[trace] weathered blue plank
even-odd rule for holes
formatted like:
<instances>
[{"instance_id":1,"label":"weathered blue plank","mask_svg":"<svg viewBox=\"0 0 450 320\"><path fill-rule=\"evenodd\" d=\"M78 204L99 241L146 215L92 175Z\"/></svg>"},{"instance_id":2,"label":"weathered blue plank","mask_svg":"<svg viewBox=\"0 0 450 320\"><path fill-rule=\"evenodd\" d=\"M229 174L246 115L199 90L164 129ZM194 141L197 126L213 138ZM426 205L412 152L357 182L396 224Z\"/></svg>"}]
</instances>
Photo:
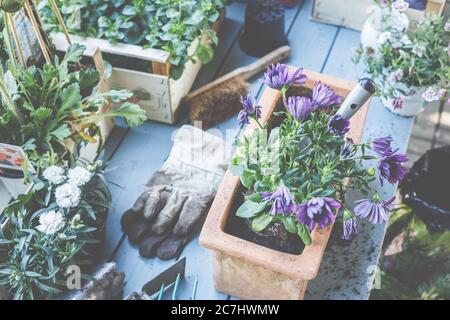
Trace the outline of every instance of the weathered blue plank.
<instances>
[{"instance_id":1,"label":"weathered blue plank","mask_svg":"<svg viewBox=\"0 0 450 320\"><path fill-rule=\"evenodd\" d=\"M362 224L360 237L351 242L344 242L337 233L338 229L334 229L332 239L328 244L318 277L310 282L306 296L307 299L368 299L372 285L386 229L385 225L374 226L369 224ZM374 99L369 110L363 136L363 141L377 137L392 136L396 145L402 152L406 151L412 126L413 120L396 116L385 109L379 99ZM340 30L324 70L324 73L354 80L357 76L355 67L351 61L351 48L359 45L360 33L344 28ZM373 188L386 200L395 194L396 187L386 184L382 187L378 181L373 184ZM348 192L347 204L350 208L354 208L354 202L363 196L355 192ZM376 167L376 163L372 162L367 165Z\"/></svg>"},{"instance_id":2,"label":"weathered blue plank","mask_svg":"<svg viewBox=\"0 0 450 320\"><path fill-rule=\"evenodd\" d=\"M286 61L292 65L320 72L324 65L329 52L332 47L334 39L338 30L337 26L333 26L315 22L310 20L310 16L312 9L313 1L309 0L306 0L295 22L289 30L289 35L288 39L293 51L290 58Z\"/></svg>"}]
</instances>

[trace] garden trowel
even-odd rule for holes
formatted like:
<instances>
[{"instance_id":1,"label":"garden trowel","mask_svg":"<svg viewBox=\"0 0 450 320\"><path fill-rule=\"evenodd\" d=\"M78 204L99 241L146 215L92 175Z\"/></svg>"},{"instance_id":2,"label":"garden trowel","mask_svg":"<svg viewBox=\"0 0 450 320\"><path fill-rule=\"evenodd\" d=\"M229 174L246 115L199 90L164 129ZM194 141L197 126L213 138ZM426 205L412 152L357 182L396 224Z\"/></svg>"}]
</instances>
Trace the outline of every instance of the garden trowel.
<instances>
[{"instance_id":1,"label":"garden trowel","mask_svg":"<svg viewBox=\"0 0 450 320\"><path fill-rule=\"evenodd\" d=\"M144 285L140 292L135 292L126 297L125 300L162 300L165 291L173 286L172 296L172 300L177 300L177 293L180 281L184 278L185 274L186 264L186 258L183 258L166 270ZM195 299L196 292L198 279L197 278L193 290L192 299Z\"/></svg>"}]
</instances>

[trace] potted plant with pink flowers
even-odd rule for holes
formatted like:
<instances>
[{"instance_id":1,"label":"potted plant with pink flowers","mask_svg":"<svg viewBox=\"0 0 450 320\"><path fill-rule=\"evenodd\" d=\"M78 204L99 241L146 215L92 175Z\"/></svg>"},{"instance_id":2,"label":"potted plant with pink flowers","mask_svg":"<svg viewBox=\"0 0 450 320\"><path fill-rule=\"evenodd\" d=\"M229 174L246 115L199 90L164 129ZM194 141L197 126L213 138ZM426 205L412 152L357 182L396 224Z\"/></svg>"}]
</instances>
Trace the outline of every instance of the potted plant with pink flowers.
<instances>
[{"instance_id":1,"label":"potted plant with pink flowers","mask_svg":"<svg viewBox=\"0 0 450 320\"><path fill-rule=\"evenodd\" d=\"M385 137L371 141L360 142L366 108L350 120L336 110L352 88L353 84L339 79L279 64L268 68L263 81L269 86L258 105L251 96L241 98L243 107L238 119L242 125L250 124L245 133L237 143L237 148L228 172L216 197L202 231L200 241L202 245L214 251L213 265L216 288L220 291L243 298L252 299L301 299L305 292L308 281L317 275L325 248L333 226L338 219L343 223L343 239L352 240L359 232L359 219L365 219L374 224L386 223L395 198L382 199L380 195L371 193L370 183L379 178L384 183L396 183L402 180L407 170L403 165L408 158L393 148L391 137ZM346 192L350 189L360 190L366 197L354 203L345 203ZM379 158L378 168L365 169L363 162Z\"/></svg>"},{"instance_id":2,"label":"potted plant with pink flowers","mask_svg":"<svg viewBox=\"0 0 450 320\"><path fill-rule=\"evenodd\" d=\"M394 1L378 1L380 15L377 19L369 17L368 22L374 19L378 21L379 29L374 39L370 40L368 26L363 30L361 47L356 50L354 62L362 65L363 73L367 74L376 82L378 89L378 94L381 98L384 105L392 112L399 115L408 117L415 116L424 110L427 104L447 99L450 82L450 22L437 15L427 15L424 21L416 23L410 22L404 12L409 4L402 0Z\"/></svg>"}]
</instances>

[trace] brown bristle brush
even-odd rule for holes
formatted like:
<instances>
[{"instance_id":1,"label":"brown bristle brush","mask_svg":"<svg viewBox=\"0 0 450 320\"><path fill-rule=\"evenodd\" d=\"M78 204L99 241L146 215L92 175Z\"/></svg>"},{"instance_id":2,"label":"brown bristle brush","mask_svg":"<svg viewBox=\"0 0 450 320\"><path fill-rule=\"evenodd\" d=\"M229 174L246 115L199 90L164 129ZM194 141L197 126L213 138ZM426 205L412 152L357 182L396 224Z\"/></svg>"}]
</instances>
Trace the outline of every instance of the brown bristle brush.
<instances>
[{"instance_id":1,"label":"brown bristle brush","mask_svg":"<svg viewBox=\"0 0 450 320\"><path fill-rule=\"evenodd\" d=\"M248 93L249 84L246 81L261 72L270 65L282 61L290 55L292 49L288 46L284 46L275 50L251 64L247 66L239 68L224 76L194 91L182 99L181 106L184 110L188 110L192 122L201 121L203 130L208 129L234 115L241 109L240 98Z\"/></svg>"}]
</instances>

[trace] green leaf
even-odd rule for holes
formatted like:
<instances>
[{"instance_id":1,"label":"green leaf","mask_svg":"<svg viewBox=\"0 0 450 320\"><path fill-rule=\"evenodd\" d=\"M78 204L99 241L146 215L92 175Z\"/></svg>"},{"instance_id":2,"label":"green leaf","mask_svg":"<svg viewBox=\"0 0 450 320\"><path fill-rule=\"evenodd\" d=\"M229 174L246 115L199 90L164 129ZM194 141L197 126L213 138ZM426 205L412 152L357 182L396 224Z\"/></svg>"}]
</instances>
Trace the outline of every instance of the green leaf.
<instances>
[{"instance_id":1,"label":"green leaf","mask_svg":"<svg viewBox=\"0 0 450 320\"><path fill-rule=\"evenodd\" d=\"M286 217L281 220L285 228L289 233L293 234L297 234L298 232L298 228L297 226L298 224L295 218L293 217Z\"/></svg>"},{"instance_id":2,"label":"green leaf","mask_svg":"<svg viewBox=\"0 0 450 320\"><path fill-rule=\"evenodd\" d=\"M86 49L86 46L77 43L73 43L68 49L61 63L62 65L64 64L71 63L75 63L80 61Z\"/></svg>"},{"instance_id":3,"label":"green leaf","mask_svg":"<svg viewBox=\"0 0 450 320\"><path fill-rule=\"evenodd\" d=\"M52 294L57 294L61 292L62 291L58 289L45 284L44 283L37 280L36 279L33 283L40 289L45 292Z\"/></svg>"},{"instance_id":4,"label":"green leaf","mask_svg":"<svg viewBox=\"0 0 450 320\"><path fill-rule=\"evenodd\" d=\"M256 203L260 203L262 200L263 199L260 193L258 192L259 193L250 194L252 195L248 195L244 198L248 201L251 201Z\"/></svg>"},{"instance_id":5,"label":"green leaf","mask_svg":"<svg viewBox=\"0 0 450 320\"><path fill-rule=\"evenodd\" d=\"M269 225L273 220L273 216L272 216L268 214L263 214L253 219L252 223L252 227L253 231L258 232L260 232L267 228Z\"/></svg>"},{"instance_id":6,"label":"green leaf","mask_svg":"<svg viewBox=\"0 0 450 320\"><path fill-rule=\"evenodd\" d=\"M235 164L231 163L228 168L233 176L241 176L243 173L246 167L240 164Z\"/></svg>"},{"instance_id":7,"label":"green leaf","mask_svg":"<svg viewBox=\"0 0 450 320\"><path fill-rule=\"evenodd\" d=\"M81 92L83 92L92 88L93 88L99 83L100 79L100 73L96 70L92 68L88 68L90 69L81 69L79 72L79 80L80 88ZM89 94L91 93L90 91Z\"/></svg>"},{"instance_id":8,"label":"green leaf","mask_svg":"<svg viewBox=\"0 0 450 320\"><path fill-rule=\"evenodd\" d=\"M62 141L67 138L71 135L71 133L70 129L67 124L63 124L55 130L49 133L52 135L58 140Z\"/></svg>"},{"instance_id":9,"label":"green leaf","mask_svg":"<svg viewBox=\"0 0 450 320\"><path fill-rule=\"evenodd\" d=\"M123 104L117 109L112 111L112 114L115 116L124 118L126 122L130 127L134 127L138 126L142 124L147 120L147 116L144 110L142 110L138 105L131 103L127 102Z\"/></svg>"},{"instance_id":10,"label":"green leaf","mask_svg":"<svg viewBox=\"0 0 450 320\"><path fill-rule=\"evenodd\" d=\"M196 56L198 57L202 64L206 64L210 62L213 59L214 55L214 50L211 46L202 44L200 44L197 48L196 52Z\"/></svg>"},{"instance_id":11,"label":"green leaf","mask_svg":"<svg viewBox=\"0 0 450 320\"><path fill-rule=\"evenodd\" d=\"M254 181L254 172L248 170L244 170L244 171L241 175L241 181L244 186L248 189L251 189L253 185Z\"/></svg>"},{"instance_id":12,"label":"green leaf","mask_svg":"<svg viewBox=\"0 0 450 320\"><path fill-rule=\"evenodd\" d=\"M69 114L73 111L77 111L80 110L82 97L80 93L80 87L78 83L73 83L63 90L61 96L61 106L57 113L57 117L60 118L65 116Z\"/></svg>"},{"instance_id":13,"label":"green leaf","mask_svg":"<svg viewBox=\"0 0 450 320\"><path fill-rule=\"evenodd\" d=\"M236 213L237 216L243 218L252 218L256 216L263 211L266 207L266 203L264 202L258 203L250 201L245 201L239 208Z\"/></svg>"},{"instance_id":14,"label":"green leaf","mask_svg":"<svg viewBox=\"0 0 450 320\"><path fill-rule=\"evenodd\" d=\"M312 240L309 228L303 224L298 224L298 235L305 245L308 246L312 244Z\"/></svg>"},{"instance_id":15,"label":"green leaf","mask_svg":"<svg viewBox=\"0 0 450 320\"><path fill-rule=\"evenodd\" d=\"M184 71L184 65L180 65L178 66L172 65L170 69L170 73L171 77L175 80L178 80L182 75Z\"/></svg>"},{"instance_id":16,"label":"green leaf","mask_svg":"<svg viewBox=\"0 0 450 320\"><path fill-rule=\"evenodd\" d=\"M111 90L101 94L102 97L107 97L111 98L112 102L116 102L115 103L119 102L124 101L133 97L133 92L129 90Z\"/></svg>"}]
</instances>

